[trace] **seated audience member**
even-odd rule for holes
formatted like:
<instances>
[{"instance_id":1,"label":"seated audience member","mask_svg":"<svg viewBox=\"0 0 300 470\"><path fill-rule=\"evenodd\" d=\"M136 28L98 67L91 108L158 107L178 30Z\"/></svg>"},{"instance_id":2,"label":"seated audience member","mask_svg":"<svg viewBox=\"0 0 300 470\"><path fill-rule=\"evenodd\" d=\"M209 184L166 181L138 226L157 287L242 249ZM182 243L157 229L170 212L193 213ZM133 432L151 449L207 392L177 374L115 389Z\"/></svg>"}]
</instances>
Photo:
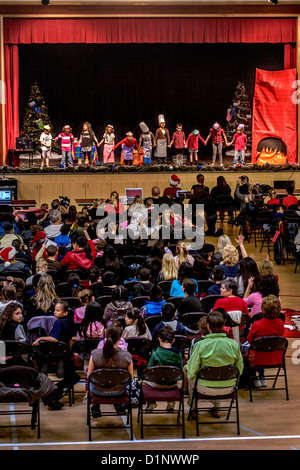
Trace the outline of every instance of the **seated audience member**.
<instances>
[{"instance_id":1,"label":"seated audience member","mask_svg":"<svg viewBox=\"0 0 300 470\"><path fill-rule=\"evenodd\" d=\"M193 267L194 261L194 260L193 256L188 253L188 250L185 242L181 241L177 243L176 248L176 254L174 257L175 265L178 270L179 266L184 262L189 262Z\"/></svg>"},{"instance_id":2,"label":"seated audience member","mask_svg":"<svg viewBox=\"0 0 300 470\"><path fill-rule=\"evenodd\" d=\"M77 213L76 219L75 223L70 226L70 234L71 236L75 234L82 234L86 231L88 230L88 226L89 226L86 215L82 213Z\"/></svg>"},{"instance_id":3,"label":"seated audience member","mask_svg":"<svg viewBox=\"0 0 300 470\"><path fill-rule=\"evenodd\" d=\"M31 274L31 270L28 265L25 264L21 261L15 259L16 249L11 246L1 249L0 254L0 274L4 273L10 273L13 277L13 273L19 272L23 273L25 278L28 278Z\"/></svg>"},{"instance_id":4,"label":"seated audience member","mask_svg":"<svg viewBox=\"0 0 300 470\"><path fill-rule=\"evenodd\" d=\"M282 203L285 207L287 210L290 206L294 205L297 205L298 207L298 201L297 197L294 196L294 186L292 185L290 185L286 187L286 193L287 195L282 199Z\"/></svg>"},{"instance_id":5,"label":"seated audience member","mask_svg":"<svg viewBox=\"0 0 300 470\"><path fill-rule=\"evenodd\" d=\"M275 189L270 189L268 193L269 198L267 202L268 206L274 205L272 204L279 205L280 203L280 199L277 198L277 193Z\"/></svg>"},{"instance_id":6,"label":"seated audience member","mask_svg":"<svg viewBox=\"0 0 300 470\"><path fill-rule=\"evenodd\" d=\"M206 193L202 187L196 185L189 201L189 206L191 206L193 214L193 221L199 205L204 205L205 219L207 226L207 231L204 233L208 236L219 236L223 234L223 229L219 228L217 230L216 226L217 218L217 214L214 202L210 195Z\"/></svg>"},{"instance_id":7,"label":"seated audience member","mask_svg":"<svg viewBox=\"0 0 300 470\"><path fill-rule=\"evenodd\" d=\"M67 270L88 270L94 264L94 260L97 253L94 245L87 232L85 230L84 234L79 234L75 235L72 243L73 245L73 250L66 253L61 261L61 265L67 268Z\"/></svg>"},{"instance_id":8,"label":"seated audience member","mask_svg":"<svg viewBox=\"0 0 300 470\"><path fill-rule=\"evenodd\" d=\"M109 322L113 322L119 318L125 318L126 312L133 308L132 303L128 299L128 292L126 288L122 286L116 286L112 291L112 301L107 304L105 308L103 318L106 324Z\"/></svg>"},{"instance_id":9,"label":"seated audience member","mask_svg":"<svg viewBox=\"0 0 300 470\"><path fill-rule=\"evenodd\" d=\"M38 316L46 316L53 315L56 303L60 300L56 293L54 284L52 278L46 274L42 274L39 278L34 294L31 298L26 301L25 309L26 311L26 321L33 317Z\"/></svg>"},{"instance_id":10,"label":"seated audience member","mask_svg":"<svg viewBox=\"0 0 300 470\"><path fill-rule=\"evenodd\" d=\"M211 189L210 194L214 202L222 200L222 196L227 196L225 197L229 198L229 195L233 203L233 199L231 197L231 188L229 184L225 180L224 176L221 175L217 177L217 184ZM223 220L224 218L225 212L224 210L220 210L219 215L220 219ZM232 211L229 207L228 212L228 214L231 219L232 217Z\"/></svg>"},{"instance_id":11,"label":"seated audience member","mask_svg":"<svg viewBox=\"0 0 300 470\"><path fill-rule=\"evenodd\" d=\"M229 235L222 234L218 239L217 245L217 249L212 256L210 265L212 268L218 265L219 265L220 262L222 262L222 256L223 250L226 245L232 245L231 239L227 236Z\"/></svg>"},{"instance_id":12,"label":"seated audience member","mask_svg":"<svg viewBox=\"0 0 300 470\"><path fill-rule=\"evenodd\" d=\"M244 299L242 299L236 295L237 291L237 283L234 279L230 278L225 278L221 283L220 293L223 298L217 300L214 306L213 310L223 309L227 312L234 311L239 311L249 316L249 313L247 305Z\"/></svg>"},{"instance_id":13,"label":"seated audience member","mask_svg":"<svg viewBox=\"0 0 300 470\"><path fill-rule=\"evenodd\" d=\"M177 175L173 174L172 174L169 179L169 187L165 188L163 194L163 198L172 198L172 199L176 198L177 194L177 191L181 189L180 183L180 179Z\"/></svg>"},{"instance_id":14,"label":"seated audience member","mask_svg":"<svg viewBox=\"0 0 300 470\"><path fill-rule=\"evenodd\" d=\"M194 280L197 284L196 293L198 292L198 286L197 282L196 281L193 277L193 269L192 265L188 262L183 262L180 266L178 272L178 279L176 279L172 282L170 292L170 297L185 297L185 295L183 291L182 284L185 278L193 279Z\"/></svg>"},{"instance_id":15,"label":"seated audience member","mask_svg":"<svg viewBox=\"0 0 300 470\"><path fill-rule=\"evenodd\" d=\"M111 271L115 273L116 278L116 282L118 285L123 283L126 279L126 268L124 262L120 258L117 253L114 247L112 246L107 245L104 249L103 260L103 269L107 271Z\"/></svg>"},{"instance_id":16,"label":"seated audience member","mask_svg":"<svg viewBox=\"0 0 300 470\"><path fill-rule=\"evenodd\" d=\"M201 255L197 254L194 258L193 271L193 278L196 280L208 280L209 276L209 271L207 267L207 262Z\"/></svg>"},{"instance_id":17,"label":"seated audience member","mask_svg":"<svg viewBox=\"0 0 300 470\"><path fill-rule=\"evenodd\" d=\"M268 275L260 276L257 280L256 284L254 284L254 279L250 278L243 298L245 301L249 309L251 309L250 317L252 318L255 315L261 312L263 298L272 295L276 296L280 301L279 294L279 286L275 275Z\"/></svg>"},{"instance_id":18,"label":"seated audience member","mask_svg":"<svg viewBox=\"0 0 300 470\"><path fill-rule=\"evenodd\" d=\"M103 316L103 309L98 302L90 301L86 306L84 316L81 321L77 335L77 339L99 338L103 339L105 335L105 330Z\"/></svg>"},{"instance_id":19,"label":"seated audience member","mask_svg":"<svg viewBox=\"0 0 300 470\"><path fill-rule=\"evenodd\" d=\"M236 279L238 286L237 296L243 297L246 290L249 285L249 280L251 277L252 281L252 288L255 288L256 283L258 282L259 274L258 267L256 263L253 258L249 257L245 257L239 260L239 270L238 275Z\"/></svg>"},{"instance_id":20,"label":"seated audience member","mask_svg":"<svg viewBox=\"0 0 300 470\"><path fill-rule=\"evenodd\" d=\"M265 259L260 262L258 262L258 268L260 276L264 276L269 274L275 276L278 283L279 279L279 278L274 266L274 263L272 262L268 259Z\"/></svg>"},{"instance_id":21,"label":"seated audience member","mask_svg":"<svg viewBox=\"0 0 300 470\"><path fill-rule=\"evenodd\" d=\"M175 263L174 257L172 253L166 253L163 255L162 262L161 270L159 273L157 278L157 282L158 282L177 279L178 275L178 270Z\"/></svg>"},{"instance_id":22,"label":"seated audience member","mask_svg":"<svg viewBox=\"0 0 300 470\"><path fill-rule=\"evenodd\" d=\"M254 340L264 336L284 336L284 322L279 317L281 310L281 304L277 296L271 294L263 298L261 306L262 319L254 322L251 326L247 339L247 342L250 346ZM249 358L250 362L263 365L266 364L279 364L282 360L282 351L266 352L252 351ZM267 382L264 376L264 371L260 370L259 375L254 380L254 386L256 387L267 386Z\"/></svg>"},{"instance_id":23,"label":"seated audience member","mask_svg":"<svg viewBox=\"0 0 300 470\"><path fill-rule=\"evenodd\" d=\"M222 253L222 260L218 266L219 267L223 270L225 278L229 277L232 278L236 278L238 274L239 266L239 254L237 249L232 245L226 245L223 250Z\"/></svg>"},{"instance_id":24,"label":"seated audience member","mask_svg":"<svg viewBox=\"0 0 300 470\"><path fill-rule=\"evenodd\" d=\"M130 353L120 348L119 345L122 338L123 329L120 325L111 324L106 329L106 336L105 340L101 341L99 347L91 353L87 375L88 378L92 372L100 368L119 368L127 370L134 381L133 364L132 357ZM93 417L100 417L101 415L100 405L92 405L92 411ZM115 394L123 395L125 392L125 386L120 384L120 387L115 390ZM92 386L92 393L95 395L102 391Z\"/></svg>"},{"instance_id":25,"label":"seated audience member","mask_svg":"<svg viewBox=\"0 0 300 470\"><path fill-rule=\"evenodd\" d=\"M214 284L208 288L207 293L207 295L221 295L220 291L221 285L221 283L225 278L223 270L219 267L216 267L212 269L211 276L211 280L212 280Z\"/></svg>"},{"instance_id":26,"label":"seated audience member","mask_svg":"<svg viewBox=\"0 0 300 470\"><path fill-rule=\"evenodd\" d=\"M0 316L0 340L3 341L11 340L15 341L24 342L26 341L26 333L23 324L23 312L21 304L13 301L7 304L3 310Z\"/></svg>"},{"instance_id":27,"label":"seated audience member","mask_svg":"<svg viewBox=\"0 0 300 470\"><path fill-rule=\"evenodd\" d=\"M5 281L2 283L2 287L0 293L0 316L4 309L9 303L13 302L17 302L21 304L18 297L17 292L16 286L11 282L9 281Z\"/></svg>"},{"instance_id":28,"label":"seated audience member","mask_svg":"<svg viewBox=\"0 0 300 470\"><path fill-rule=\"evenodd\" d=\"M192 186L191 190L192 194L195 188L195 187L200 185L208 195L210 192L209 188L205 185L205 179L203 174L198 174L196 178L197 182L197 183Z\"/></svg>"},{"instance_id":29,"label":"seated audience member","mask_svg":"<svg viewBox=\"0 0 300 470\"><path fill-rule=\"evenodd\" d=\"M52 271L55 271L60 272L62 268L61 264L58 260L58 247L55 245L49 245L46 249L47 257L45 257L45 260L48 265L48 269Z\"/></svg>"},{"instance_id":30,"label":"seated audience member","mask_svg":"<svg viewBox=\"0 0 300 470\"><path fill-rule=\"evenodd\" d=\"M232 365L238 368L241 375L243 368L243 358L239 346L236 341L226 336L226 333L223 331L225 323L223 315L219 312L211 312L207 317L207 328L209 333L204 336L202 340L197 342L194 346L186 367L186 372L188 381L189 403L191 403L192 396L197 374L199 370L205 367L219 367ZM208 395L220 395L230 393L234 384L232 380L224 381L217 381L211 382L203 380L199 380L197 384L197 389L199 393ZM220 412L218 409L221 405L219 401L215 400L212 402L213 407L210 413L214 418L220 418Z\"/></svg>"},{"instance_id":31,"label":"seated audience member","mask_svg":"<svg viewBox=\"0 0 300 470\"><path fill-rule=\"evenodd\" d=\"M16 249L15 258L18 261L20 261L25 264L31 268L32 262L31 253L28 247L23 244L23 248L21 243L19 239L15 239L14 241L13 239L11 246Z\"/></svg>"},{"instance_id":32,"label":"seated audience member","mask_svg":"<svg viewBox=\"0 0 300 470\"><path fill-rule=\"evenodd\" d=\"M145 322L140 310L136 308L127 310L125 317L125 322L126 326L123 331L122 337L126 339L130 337L142 337L151 340L152 336L148 327Z\"/></svg>"},{"instance_id":33,"label":"seated audience member","mask_svg":"<svg viewBox=\"0 0 300 470\"><path fill-rule=\"evenodd\" d=\"M187 331L185 327L177 320L176 315L176 308L174 304L170 302L167 302L163 305L161 313L162 317L162 321L157 325L155 327L152 332L152 336L153 340L157 338L158 332L162 327L166 326L170 326L176 335L181 335L188 336Z\"/></svg>"},{"instance_id":34,"label":"seated audience member","mask_svg":"<svg viewBox=\"0 0 300 470\"><path fill-rule=\"evenodd\" d=\"M149 295L149 300L146 300L146 302L142 309L143 317L147 318L148 317L152 315L160 315L162 310L163 305L165 304L165 300L163 298L162 291L160 287L155 284L154 284L150 290Z\"/></svg>"},{"instance_id":35,"label":"seated audience member","mask_svg":"<svg viewBox=\"0 0 300 470\"><path fill-rule=\"evenodd\" d=\"M141 268L139 272L139 282L133 286L133 297L146 296L148 296L151 289L154 284L150 281L150 278L151 272L149 269L145 268Z\"/></svg>"},{"instance_id":36,"label":"seated audience member","mask_svg":"<svg viewBox=\"0 0 300 470\"><path fill-rule=\"evenodd\" d=\"M64 405L64 404L58 401L63 395L65 389L75 384L80 380L80 376L76 373L70 352L71 344L73 333L71 320L69 318L69 303L59 299L55 306L54 312L55 320L54 324L50 333L48 336L42 336L38 338L33 342L33 346L38 346L41 341L58 342L62 342L66 344L68 349L62 359L63 365L61 373L64 377L58 383L56 393L51 397L52 401L47 404L50 409L55 410L61 409ZM43 364L39 360L39 366L43 368Z\"/></svg>"},{"instance_id":37,"label":"seated audience member","mask_svg":"<svg viewBox=\"0 0 300 470\"><path fill-rule=\"evenodd\" d=\"M50 225L49 225L44 228L44 232L45 232L47 237L49 240L53 240L58 236L59 236L61 232L60 231L63 224L62 223L62 218L61 214L59 210L51 210L49 214Z\"/></svg>"},{"instance_id":38,"label":"seated audience member","mask_svg":"<svg viewBox=\"0 0 300 470\"><path fill-rule=\"evenodd\" d=\"M47 274L48 270L48 265L44 258L41 258L37 260L35 264L35 273L31 276L26 279L26 286L31 286L33 283L35 278L39 278L42 275Z\"/></svg>"},{"instance_id":39,"label":"seated audience member","mask_svg":"<svg viewBox=\"0 0 300 470\"><path fill-rule=\"evenodd\" d=\"M112 295L113 291L118 287L116 283L115 277L115 273L110 271L106 271L102 274L100 282L92 283L94 284L90 287L93 292L96 299L101 296Z\"/></svg>"},{"instance_id":40,"label":"seated audience member","mask_svg":"<svg viewBox=\"0 0 300 470\"><path fill-rule=\"evenodd\" d=\"M56 236L54 240L55 244L59 247L64 247L71 248L71 239L69 235L70 229L69 225L67 224L65 224L61 226L60 230L60 234Z\"/></svg>"},{"instance_id":41,"label":"seated audience member","mask_svg":"<svg viewBox=\"0 0 300 470\"><path fill-rule=\"evenodd\" d=\"M4 226L4 234L0 236L0 249L6 248L7 247L11 247L12 245L13 240L19 240L21 244L21 248L23 245L23 241L21 237L15 233L15 231L13 223L7 222Z\"/></svg>"},{"instance_id":42,"label":"seated audience member","mask_svg":"<svg viewBox=\"0 0 300 470\"><path fill-rule=\"evenodd\" d=\"M90 302L95 301L95 299L92 291L88 289L83 289L78 293L78 297L81 303L80 307L75 308L74 313L74 323L78 323L81 322L84 317L85 313L86 307Z\"/></svg>"},{"instance_id":43,"label":"seated audience member","mask_svg":"<svg viewBox=\"0 0 300 470\"><path fill-rule=\"evenodd\" d=\"M164 203L166 199L161 196L160 188L157 186L153 186L151 190L151 197L146 199L151 199L153 205L160 205ZM145 201L146 203L146 200Z\"/></svg>"},{"instance_id":44,"label":"seated audience member","mask_svg":"<svg viewBox=\"0 0 300 470\"><path fill-rule=\"evenodd\" d=\"M202 312L202 308L201 301L195 296L196 288L196 283L194 280L190 279L184 279L182 286L185 294L185 298L182 299L178 306L177 310L179 317L186 313L193 312Z\"/></svg>"},{"instance_id":45,"label":"seated audience member","mask_svg":"<svg viewBox=\"0 0 300 470\"><path fill-rule=\"evenodd\" d=\"M148 362L148 368L158 366L164 365L176 367L183 370L183 362L181 354L178 350L174 345L175 338L174 331L168 326L166 326L161 328L158 332L158 337L159 345L152 353ZM164 385L147 382L148 385L161 389L172 388L174 387L174 385L162 386ZM146 411L153 411L157 406L156 402L152 401L147 403ZM174 411L175 402L169 401L167 403L167 411L171 412Z\"/></svg>"}]
</instances>

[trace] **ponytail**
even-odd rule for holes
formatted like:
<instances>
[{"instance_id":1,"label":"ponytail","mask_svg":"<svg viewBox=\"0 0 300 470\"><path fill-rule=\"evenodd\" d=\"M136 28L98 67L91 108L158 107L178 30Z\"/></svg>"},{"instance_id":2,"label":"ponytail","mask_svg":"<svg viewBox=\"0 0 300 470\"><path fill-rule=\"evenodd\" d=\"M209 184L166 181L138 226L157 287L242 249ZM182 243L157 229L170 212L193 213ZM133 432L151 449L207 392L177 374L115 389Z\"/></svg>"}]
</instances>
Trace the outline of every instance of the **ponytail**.
<instances>
[{"instance_id":1,"label":"ponytail","mask_svg":"<svg viewBox=\"0 0 300 470\"><path fill-rule=\"evenodd\" d=\"M107 361L111 359L114 353L114 346L117 342L122 336L123 328L118 324L112 324L107 327L106 332L106 340L103 349L103 353L104 357Z\"/></svg>"}]
</instances>

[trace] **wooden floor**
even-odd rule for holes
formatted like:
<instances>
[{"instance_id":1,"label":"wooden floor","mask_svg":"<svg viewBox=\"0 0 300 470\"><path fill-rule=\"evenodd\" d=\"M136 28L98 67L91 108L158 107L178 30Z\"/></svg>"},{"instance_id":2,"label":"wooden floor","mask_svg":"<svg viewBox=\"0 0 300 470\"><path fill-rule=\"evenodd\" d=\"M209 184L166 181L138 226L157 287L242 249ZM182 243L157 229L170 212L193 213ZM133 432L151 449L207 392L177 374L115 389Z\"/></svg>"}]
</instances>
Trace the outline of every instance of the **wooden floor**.
<instances>
[{"instance_id":1,"label":"wooden floor","mask_svg":"<svg viewBox=\"0 0 300 470\"><path fill-rule=\"evenodd\" d=\"M124 425L122 417L109 418L115 425L114 430L94 430L92 434L93 441L89 442L86 421L86 404L83 400L84 394L78 392L75 396L75 404L70 408L65 397L65 407L59 411L50 411L41 404L41 438L37 440L36 431L26 428L16 428L10 418L1 416L0 425L9 424L9 428L0 428L0 450L94 450L111 451L118 455L130 450L147 452L163 450L175 451L182 454L186 451L215 450L300 450L300 376L299 371L300 339L290 338L287 359L288 378L290 399L286 401L284 391L272 392L254 392L254 401L250 404L248 391L240 389L239 396L241 434L237 437L235 424L224 424L219 420L214 420L218 424L204 425L200 428L200 437L196 437L194 421L186 421L186 438L181 440L181 430L177 428L165 428L158 424L175 421L175 415L152 416L147 414L145 422L156 421L158 428L145 428L144 440L140 439L140 431L137 421L137 410L134 408L134 441L130 442L128 431L120 426ZM300 269L294 274L295 262L289 261L284 265L276 266L279 277L281 299L284 308L300 309ZM245 244L249 254L253 254L257 262L267 254L258 252L260 247L255 248L253 243ZM237 227L229 227L224 223L224 231L234 239L238 233ZM28 421L28 417L16 417L16 423ZM106 418L97 419L100 426ZM210 238L206 241L216 242L216 239ZM187 417L188 408L187 403L185 407ZM0 411L5 408L1 404ZM81 390L78 384L77 391Z\"/></svg>"}]
</instances>

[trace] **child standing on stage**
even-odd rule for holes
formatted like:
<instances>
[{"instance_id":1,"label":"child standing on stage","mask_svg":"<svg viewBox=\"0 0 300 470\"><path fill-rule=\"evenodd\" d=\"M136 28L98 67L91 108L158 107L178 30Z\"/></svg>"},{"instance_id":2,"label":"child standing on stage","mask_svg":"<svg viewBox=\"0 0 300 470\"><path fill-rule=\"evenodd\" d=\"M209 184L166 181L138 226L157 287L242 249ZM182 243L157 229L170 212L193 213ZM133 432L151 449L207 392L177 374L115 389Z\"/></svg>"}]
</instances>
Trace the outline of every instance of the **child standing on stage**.
<instances>
[{"instance_id":1,"label":"child standing on stage","mask_svg":"<svg viewBox=\"0 0 300 470\"><path fill-rule=\"evenodd\" d=\"M234 156L233 165L235 166L238 164L239 156L241 165L245 165L245 153L247 142L247 136L244 132L244 124L239 124L237 128L237 132L234 135L232 141L229 145L231 145L235 142Z\"/></svg>"},{"instance_id":2,"label":"child standing on stage","mask_svg":"<svg viewBox=\"0 0 300 470\"><path fill-rule=\"evenodd\" d=\"M126 165L131 165L133 161L133 156L134 146L138 151L138 146L137 141L134 137L132 132L127 132L126 134L126 138L117 143L113 148L113 150L120 146L122 147L123 157L125 166Z\"/></svg>"},{"instance_id":3,"label":"child standing on stage","mask_svg":"<svg viewBox=\"0 0 300 470\"><path fill-rule=\"evenodd\" d=\"M72 153L72 143L77 141L76 140L72 134L72 130L69 125L65 125L62 130L62 132L52 140L56 141L60 139L61 139L61 144L62 156L60 168L64 168L68 165L69 166L73 166Z\"/></svg>"},{"instance_id":4,"label":"child standing on stage","mask_svg":"<svg viewBox=\"0 0 300 470\"><path fill-rule=\"evenodd\" d=\"M99 144L100 146L104 141L103 152L103 163L105 164L110 163L114 163L115 161L113 148L115 144L115 138L114 129L112 125L107 125L102 139Z\"/></svg>"},{"instance_id":5,"label":"child standing on stage","mask_svg":"<svg viewBox=\"0 0 300 470\"><path fill-rule=\"evenodd\" d=\"M194 157L196 165L198 163L198 159L199 139L205 145L206 145L204 140L201 136L199 130L194 130L188 137L186 141L186 145L188 149L188 151L190 155L190 163L193 164L193 157Z\"/></svg>"},{"instance_id":6,"label":"child standing on stage","mask_svg":"<svg viewBox=\"0 0 300 470\"><path fill-rule=\"evenodd\" d=\"M186 139L185 134L182 129L182 124L177 123L179 124L176 125L176 130L173 134L172 139L170 143L170 148L174 143L174 147L176 158L176 163L180 163L178 160L182 160L181 161L182 164L184 162L185 158L184 152L186 145Z\"/></svg>"},{"instance_id":7,"label":"child standing on stage","mask_svg":"<svg viewBox=\"0 0 300 470\"><path fill-rule=\"evenodd\" d=\"M49 160L51 156L51 146L52 136L50 132L50 126L45 124L44 129L44 130L40 137L41 149L42 153L41 158L41 169L43 169L45 162L47 169L49 166Z\"/></svg>"},{"instance_id":8,"label":"child standing on stage","mask_svg":"<svg viewBox=\"0 0 300 470\"><path fill-rule=\"evenodd\" d=\"M85 158L85 165L90 166L92 163L93 158L92 157L93 143L95 142L98 147L100 145L93 131L90 123L89 122L85 122L82 129L79 140L79 143L81 146L82 157ZM82 162L80 161L79 165Z\"/></svg>"},{"instance_id":9,"label":"child standing on stage","mask_svg":"<svg viewBox=\"0 0 300 470\"><path fill-rule=\"evenodd\" d=\"M168 129L165 126L165 120L163 115L159 115L159 127L156 132L155 137L155 142L154 146L156 147L155 150L154 155L157 159L157 163L160 164L162 163L165 164L167 159L167 149L170 145L170 137Z\"/></svg>"},{"instance_id":10,"label":"child standing on stage","mask_svg":"<svg viewBox=\"0 0 300 470\"><path fill-rule=\"evenodd\" d=\"M143 161L145 165L151 165L151 161L153 144L155 143L155 139L153 134L149 129L147 125L143 122L142 121L139 125L142 132L139 139L139 151L143 146Z\"/></svg>"},{"instance_id":11,"label":"child standing on stage","mask_svg":"<svg viewBox=\"0 0 300 470\"><path fill-rule=\"evenodd\" d=\"M222 141L224 137L225 145L228 146L227 138L225 133L223 129L218 122L215 122L210 130L210 132L206 139L205 144L206 145L209 139L212 138L212 147L213 151L212 160L212 165L214 166L216 161L216 157L218 154L219 158L219 162L220 166L225 166L223 165L222 154L223 143Z\"/></svg>"}]
</instances>

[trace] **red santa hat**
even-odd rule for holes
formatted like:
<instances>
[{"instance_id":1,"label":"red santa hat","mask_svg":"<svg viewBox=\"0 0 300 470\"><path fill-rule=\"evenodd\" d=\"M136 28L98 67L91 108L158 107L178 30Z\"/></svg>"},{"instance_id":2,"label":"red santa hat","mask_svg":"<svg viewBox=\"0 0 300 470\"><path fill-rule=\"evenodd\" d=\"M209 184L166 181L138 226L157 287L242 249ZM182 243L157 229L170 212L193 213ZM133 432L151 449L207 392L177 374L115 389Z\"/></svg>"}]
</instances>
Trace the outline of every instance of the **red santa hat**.
<instances>
[{"instance_id":1,"label":"red santa hat","mask_svg":"<svg viewBox=\"0 0 300 470\"><path fill-rule=\"evenodd\" d=\"M37 232L33 239L32 238L31 245L33 245L37 243L43 243L46 238L46 233L42 231L38 231L40 232Z\"/></svg>"},{"instance_id":2,"label":"red santa hat","mask_svg":"<svg viewBox=\"0 0 300 470\"><path fill-rule=\"evenodd\" d=\"M0 258L3 262L4 260L4 265L5 267L9 267L11 263L11 260L13 260L15 256L16 252L15 248L13 247L6 247L0 251Z\"/></svg>"},{"instance_id":3,"label":"red santa hat","mask_svg":"<svg viewBox=\"0 0 300 470\"><path fill-rule=\"evenodd\" d=\"M174 174L170 176L169 181L170 185L173 186L180 186L180 180L178 176Z\"/></svg>"}]
</instances>

